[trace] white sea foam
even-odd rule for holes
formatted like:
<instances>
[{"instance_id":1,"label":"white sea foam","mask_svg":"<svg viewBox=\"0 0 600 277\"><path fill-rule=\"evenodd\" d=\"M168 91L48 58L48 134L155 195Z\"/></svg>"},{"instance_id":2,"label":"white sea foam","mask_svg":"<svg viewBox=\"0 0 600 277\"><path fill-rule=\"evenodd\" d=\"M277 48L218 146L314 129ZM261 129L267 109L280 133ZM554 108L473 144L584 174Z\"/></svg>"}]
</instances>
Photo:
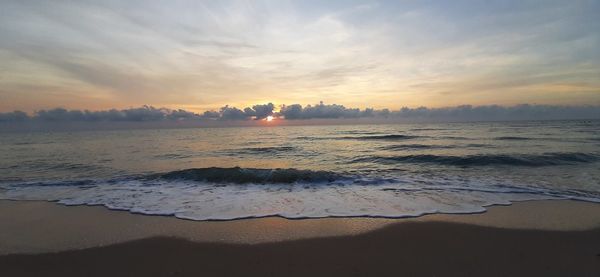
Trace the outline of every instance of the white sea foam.
<instances>
[{"instance_id":1,"label":"white sea foam","mask_svg":"<svg viewBox=\"0 0 600 277\"><path fill-rule=\"evenodd\" d=\"M588 201L600 202L598 196L566 191L556 191L528 186L499 183L445 179L441 180L414 178L393 181L387 180L379 182L372 180L360 179L329 182L278 184L228 184L181 180L157 180L133 179L107 182L47 183L3 184L0 198L18 200L48 200L67 205L102 205L112 209L152 215L167 215L185 219L198 220L225 220L256 217L277 216L288 218L351 217L359 216L378 217L411 217L434 213L477 213L485 211L485 206L496 205L507 205L514 201L545 199L576 199Z\"/></svg>"}]
</instances>

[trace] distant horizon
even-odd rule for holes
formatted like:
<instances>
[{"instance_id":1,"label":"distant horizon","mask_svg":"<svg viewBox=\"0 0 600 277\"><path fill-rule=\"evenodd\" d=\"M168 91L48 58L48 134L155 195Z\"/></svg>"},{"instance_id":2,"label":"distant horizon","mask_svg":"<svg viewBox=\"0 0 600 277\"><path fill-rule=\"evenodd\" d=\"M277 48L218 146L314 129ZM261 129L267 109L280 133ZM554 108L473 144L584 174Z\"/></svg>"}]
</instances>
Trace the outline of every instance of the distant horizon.
<instances>
[{"instance_id":1,"label":"distant horizon","mask_svg":"<svg viewBox=\"0 0 600 277\"><path fill-rule=\"evenodd\" d=\"M218 110L209 110L202 113L197 113L179 109L158 108L146 105L137 108L88 111L90 110L69 110L62 108L57 108L27 113L19 111L0 113L0 131L21 130L54 130L123 129L132 128L136 129L169 128L271 126L373 124L408 123L490 122L497 121L546 120L589 120L600 119L600 105L541 105L523 104L511 106L488 105L482 106L465 105L441 108L429 108L425 107L411 108L405 107L397 110L365 108L361 109L335 104L322 103L304 106L299 104L283 105L276 106L271 103L254 105L241 108L226 105Z\"/></svg>"}]
</instances>

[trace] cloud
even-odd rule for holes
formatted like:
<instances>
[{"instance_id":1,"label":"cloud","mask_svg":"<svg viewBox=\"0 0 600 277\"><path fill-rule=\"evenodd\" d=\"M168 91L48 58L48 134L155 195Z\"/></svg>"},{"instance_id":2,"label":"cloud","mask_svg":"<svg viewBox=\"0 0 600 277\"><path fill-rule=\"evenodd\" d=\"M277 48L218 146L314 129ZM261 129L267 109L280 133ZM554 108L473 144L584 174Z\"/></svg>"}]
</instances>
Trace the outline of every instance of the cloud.
<instances>
[{"instance_id":1,"label":"cloud","mask_svg":"<svg viewBox=\"0 0 600 277\"><path fill-rule=\"evenodd\" d=\"M414 108L403 108L397 111L389 111L386 116L393 118L414 119L426 120L429 119L439 121L485 121L508 120L544 120L567 119L600 119L600 106L566 106L521 104L519 105L507 107L495 105L478 106L464 105L455 107L443 108L428 108L424 107Z\"/></svg>"},{"instance_id":2,"label":"cloud","mask_svg":"<svg viewBox=\"0 0 600 277\"><path fill-rule=\"evenodd\" d=\"M313 106L309 105L303 108L300 104L295 104L288 106L283 105L279 114L288 119L292 120L295 119L302 119L329 118L327 119L336 118L354 118L372 116L373 114L373 109L368 109L361 111L357 108L347 108L342 105L333 104L329 105L326 105L321 102L318 104Z\"/></svg>"},{"instance_id":3,"label":"cloud","mask_svg":"<svg viewBox=\"0 0 600 277\"><path fill-rule=\"evenodd\" d=\"M235 107L230 107L227 105L220 109L220 119L229 120L244 120L248 118L248 117L245 112Z\"/></svg>"},{"instance_id":4,"label":"cloud","mask_svg":"<svg viewBox=\"0 0 600 277\"><path fill-rule=\"evenodd\" d=\"M114 109L97 111L81 110L69 110L62 108L38 111L32 115L19 111L0 113L0 122L6 125L34 122L38 124L53 123L90 122L202 122L208 121L215 122L247 121L263 119L270 115L291 121L301 120L338 119L350 120L357 119L372 119L377 121L406 122L434 121L438 122L461 121L531 120L578 119L600 119L600 106L577 106L533 105L525 104L507 107L495 105L477 106L466 105L443 108L429 108L425 107L413 108L404 107L398 110L348 108L342 105L321 103L314 105L308 105L304 107L300 104L282 105L279 112L274 111L275 106L271 103L255 105L242 109L226 105L218 111L206 111L200 114L180 109L175 110L148 106L120 110Z\"/></svg>"},{"instance_id":5,"label":"cloud","mask_svg":"<svg viewBox=\"0 0 600 277\"><path fill-rule=\"evenodd\" d=\"M20 111L15 111L11 112L5 113L0 113L0 122L22 122L27 120L30 119L28 115L24 112Z\"/></svg>"},{"instance_id":6,"label":"cloud","mask_svg":"<svg viewBox=\"0 0 600 277\"><path fill-rule=\"evenodd\" d=\"M247 116L252 116L257 120L266 118L268 116L273 115L274 108L275 108L274 104L270 103L266 104L260 105L262 104L252 106L252 108L245 108L244 110Z\"/></svg>"},{"instance_id":7,"label":"cloud","mask_svg":"<svg viewBox=\"0 0 600 277\"><path fill-rule=\"evenodd\" d=\"M600 44L600 21L594 19L600 9L599 1L492 1L480 4L469 1L386 1L367 5L350 1L336 1L325 4L313 1L179 1L168 5L161 1L29 1L5 0L0 3L0 97L0 111L22 109L28 111L59 104L71 107L99 108L137 106L144 103L175 108L183 106L219 107L224 103L249 103L275 96L274 101L289 103L312 103L322 100L356 106L370 105L380 107L401 103L410 106L459 105L463 103L512 105L525 102L552 104L599 104ZM25 95L24 88L37 87Z\"/></svg>"},{"instance_id":8,"label":"cloud","mask_svg":"<svg viewBox=\"0 0 600 277\"><path fill-rule=\"evenodd\" d=\"M215 111L205 111L202 115L203 118L212 119L217 119L221 117L221 114L219 112Z\"/></svg>"},{"instance_id":9,"label":"cloud","mask_svg":"<svg viewBox=\"0 0 600 277\"><path fill-rule=\"evenodd\" d=\"M172 110L155 108L150 106L144 106L139 108L134 108L121 110L113 109L101 111L75 110L67 110L63 108L57 108L49 110L39 110L32 116L28 120L51 122L80 121L96 122L101 121L128 121L133 122L169 120L188 119L198 115L182 110Z\"/></svg>"},{"instance_id":10,"label":"cloud","mask_svg":"<svg viewBox=\"0 0 600 277\"><path fill-rule=\"evenodd\" d=\"M201 116L195 113L188 111L180 109L176 110L169 111L169 113L165 116L167 119L174 120L188 120L197 118L201 117Z\"/></svg>"},{"instance_id":11,"label":"cloud","mask_svg":"<svg viewBox=\"0 0 600 277\"><path fill-rule=\"evenodd\" d=\"M204 115L208 118L214 118L224 120L242 120L253 119L258 120L266 118L266 117L274 114L275 104L269 103L267 104L256 104L251 107L247 107L242 110L235 107L231 107L227 105L221 108L219 112L211 111L205 112Z\"/></svg>"},{"instance_id":12,"label":"cloud","mask_svg":"<svg viewBox=\"0 0 600 277\"><path fill-rule=\"evenodd\" d=\"M561 119L579 119L583 118L588 119L600 118L600 106L568 106L546 105L534 105L524 104L508 107L496 105L473 106L469 105L463 105L454 107L440 108L429 108L425 107L411 108L406 107L393 111L386 109L377 110L370 108L362 110L355 108L347 108L342 105L326 105L322 103L313 106L309 105L304 108L298 104L283 106L279 114L289 120L304 119L361 118L372 117L385 118L393 120L417 120L421 121L425 120L438 121L483 121L506 120L538 120Z\"/></svg>"}]
</instances>

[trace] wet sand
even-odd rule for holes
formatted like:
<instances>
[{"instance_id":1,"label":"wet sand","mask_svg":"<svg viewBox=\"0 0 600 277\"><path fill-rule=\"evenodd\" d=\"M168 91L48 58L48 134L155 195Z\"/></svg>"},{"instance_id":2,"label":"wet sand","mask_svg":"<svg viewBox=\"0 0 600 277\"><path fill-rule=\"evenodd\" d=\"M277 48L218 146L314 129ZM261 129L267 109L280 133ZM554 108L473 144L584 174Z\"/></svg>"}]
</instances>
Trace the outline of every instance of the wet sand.
<instances>
[{"instance_id":1,"label":"wet sand","mask_svg":"<svg viewBox=\"0 0 600 277\"><path fill-rule=\"evenodd\" d=\"M101 207L67 207L45 202L0 201L0 254L0 269L4 272L3 276L600 276L600 205L573 201L536 201L517 203L511 206L491 207L487 213L472 215L433 215L410 219L340 218L293 220L278 218L251 219L221 222L194 222L166 217L136 215L125 212L111 211Z\"/></svg>"}]
</instances>

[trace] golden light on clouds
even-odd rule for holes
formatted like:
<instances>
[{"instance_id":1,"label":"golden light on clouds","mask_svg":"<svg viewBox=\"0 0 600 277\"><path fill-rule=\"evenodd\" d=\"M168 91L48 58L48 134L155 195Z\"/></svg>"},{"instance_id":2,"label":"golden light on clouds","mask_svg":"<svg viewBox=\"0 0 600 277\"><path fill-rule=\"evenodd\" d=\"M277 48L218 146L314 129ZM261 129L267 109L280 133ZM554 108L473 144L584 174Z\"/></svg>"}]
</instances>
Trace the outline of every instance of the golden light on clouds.
<instances>
[{"instance_id":1,"label":"golden light on clouds","mask_svg":"<svg viewBox=\"0 0 600 277\"><path fill-rule=\"evenodd\" d=\"M245 107L258 103L295 104L335 103L354 107L397 108L422 106L435 107L466 104L516 104L521 103L600 104L600 58L597 50L600 45L599 27L584 20L597 15L598 5L586 2L525 5L515 0L510 5L436 2L324 3L261 1L246 2L230 1L200 2L186 0L172 6L159 1L100 3L88 2L45 2L2 1L1 7L4 12L0 20L0 112L18 109L27 111L57 107L88 109L128 108L146 104L160 107L183 108L198 112L217 109L226 105Z\"/></svg>"}]
</instances>

